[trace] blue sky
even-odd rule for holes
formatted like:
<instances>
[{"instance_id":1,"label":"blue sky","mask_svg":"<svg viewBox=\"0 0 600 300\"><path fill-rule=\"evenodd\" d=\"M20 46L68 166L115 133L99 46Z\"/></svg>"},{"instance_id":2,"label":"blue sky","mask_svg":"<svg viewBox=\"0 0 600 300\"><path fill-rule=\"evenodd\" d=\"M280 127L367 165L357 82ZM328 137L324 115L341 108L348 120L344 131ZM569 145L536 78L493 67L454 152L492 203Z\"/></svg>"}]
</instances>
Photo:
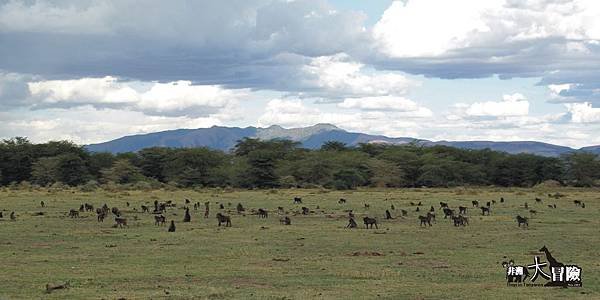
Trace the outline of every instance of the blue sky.
<instances>
[{"instance_id":1,"label":"blue sky","mask_svg":"<svg viewBox=\"0 0 600 300\"><path fill-rule=\"evenodd\" d=\"M127 135L172 129L223 126L271 126L297 127L329 122L345 130L436 140L536 140L574 147L600 145L600 82L600 3L590 0L561 1L543 0L425 0L389 1L299 0L145 1L141 12L140 1L43 0L25 1L2 0L0 6L0 139L24 135L37 142L66 138L80 144L100 142Z\"/></svg>"}]
</instances>

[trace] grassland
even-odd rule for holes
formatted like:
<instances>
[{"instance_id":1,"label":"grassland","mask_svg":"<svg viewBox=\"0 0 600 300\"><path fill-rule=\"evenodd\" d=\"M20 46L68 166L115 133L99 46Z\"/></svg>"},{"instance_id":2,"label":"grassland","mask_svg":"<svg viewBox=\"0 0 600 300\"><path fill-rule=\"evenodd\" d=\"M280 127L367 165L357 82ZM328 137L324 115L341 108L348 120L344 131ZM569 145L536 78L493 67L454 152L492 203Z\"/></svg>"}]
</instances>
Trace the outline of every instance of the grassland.
<instances>
[{"instance_id":1,"label":"grassland","mask_svg":"<svg viewBox=\"0 0 600 300\"><path fill-rule=\"evenodd\" d=\"M452 189L362 190L347 192L330 192L317 190L235 191L211 190L189 191L130 191L126 192L32 191L6 190L0 192L0 209L4 210L4 217L0 223L0 299L343 299L600 299L600 192L592 189ZM544 244L560 262L577 264L583 268L583 288L507 287L501 262L510 258L523 265L532 263L533 257ZM457 228L440 216L439 201L448 201L451 207L471 206L471 200L490 201L504 197L507 202L493 206L491 216L480 216L480 211L469 208L470 226ZM95 213L83 213L79 219L67 218L67 211L85 202L119 207L130 221L129 228L112 228L112 216L102 223L96 221ZM176 221L177 231L169 234L166 227L156 227L151 214L141 214L139 206L154 201L175 201L179 207L168 210L167 219ZM358 222L363 215L376 216L380 222L379 230L347 229L347 209L354 209ZM415 210L408 202L420 202L425 210L434 204L438 213L437 223L430 228L420 228ZM211 218L203 219L203 208L192 212L192 223L182 223L184 198L197 202L211 201ZM292 226L280 226L276 210L279 205L295 212L305 205L316 212L308 216L292 216ZM218 210L217 202L225 204L225 210L231 209L233 228L218 228L214 215ZM234 212L237 202L248 208L267 208L271 213L269 219L260 219L254 215L241 216ZM530 215L522 206L525 201L539 213L531 217L529 229L519 229L514 218L517 214ZM46 283L56 284L70 281L71 288L45 294ZM384 211L393 204L396 208L394 220L384 220ZM559 191L567 196L560 199L549 199L546 194ZM303 205L292 204L293 196L303 197ZM583 200L587 208L576 207L572 200ZM17 221L9 221L8 214L16 211ZM401 208L409 211L407 218L399 217ZM340 197L348 199L348 204L337 204ZM534 197L543 198L543 204L535 204ZM46 201L46 208L40 208L40 200ZM548 208L547 204L557 204L557 209ZM44 216L35 216L35 212L45 212Z\"/></svg>"}]
</instances>

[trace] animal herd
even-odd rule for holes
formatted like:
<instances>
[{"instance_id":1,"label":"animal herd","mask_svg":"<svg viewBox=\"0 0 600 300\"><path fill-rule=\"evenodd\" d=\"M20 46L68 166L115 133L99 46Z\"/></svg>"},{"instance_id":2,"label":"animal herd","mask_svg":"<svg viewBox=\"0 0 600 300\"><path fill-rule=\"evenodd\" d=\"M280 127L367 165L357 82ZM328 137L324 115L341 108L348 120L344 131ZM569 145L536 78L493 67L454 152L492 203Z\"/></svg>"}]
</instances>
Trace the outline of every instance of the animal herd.
<instances>
[{"instance_id":1,"label":"animal herd","mask_svg":"<svg viewBox=\"0 0 600 300\"><path fill-rule=\"evenodd\" d=\"M439 207L445 219L450 219L455 227L469 226L469 219L467 215L468 207L459 205L455 208L451 208L448 202L440 201ZM178 207L175 202L169 201L162 202L154 201L153 207L146 205L140 205L141 213L154 214L154 225L159 227L167 224L166 209ZM95 209L98 222L103 222L109 214L113 214L115 223L113 227L124 228L128 227L128 220L120 209L116 207L109 208L107 204ZM426 214L417 216L420 226L431 227L436 221L436 208L432 204ZM232 220L231 216L224 214L225 204L217 202L220 211L216 214L217 226L232 227ZM76 209L69 209L67 217L74 219L80 218L80 212L94 212L94 205L87 203L83 203ZM487 201L481 207L479 201L474 199L471 203L473 208L480 208L482 216L491 215L492 207L499 203L495 200ZM363 223L366 229L379 228L379 223L376 217L363 216ZM291 225L292 221L283 207L279 206L277 211L280 216L279 221L281 225ZM183 223L191 222L190 206L191 201L185 198ZM348 214L348 223L345 228L358 228L354 212L350 210L345 210ZM264 208L257 209L250 209L250 213L256 215L262 219L267 219L270 213ZM529 228L529 218L517 214L516 218L518 227ZM309 215L316 212L303 205L299 211L293 212L293 215ZM390 210L395 211L396 207L392 204L389 209L385 209L385 220L395 219ZM245 215L247 209L239 202L234 209L238 215ZM205 209L204 218L210 217L210 201L203 204ZM409 202L410 206L415 206L418 213L423 205L422 200L417 203ZM170 220L168 231L173 233L176 229L175 220ZM580 200L573 200L574 206L585 208L585 203ZM529 209L529 205L526 201L523 206L532 215L537 213L537 210ZM556 192L555 194L548 194L549 198L557 199L565 196ZM408 210L400 208L400 217L404 218L408 216ZM293 197L293 204L302 204L302 197ZM347 205L348 199L341 198L336 202L340 205ZM198 210L203 206L199 201L193 204L193 210ZM534 201L538 204L544 203L541 198L536 197ZM11 220L17 220L14 210L10 215ZM550 209L557 209L556 204L547 204ZM42 200L39 204L42 208L46 207L46 203ZM367 203L363 203L364 208L368 210L371 206ZM499 200L500 205L506 202L502 196ZM3 216L2 211L0 211L0 220ZM229 202L228 207L233 206Z\"/></svg>"}]
</instances>

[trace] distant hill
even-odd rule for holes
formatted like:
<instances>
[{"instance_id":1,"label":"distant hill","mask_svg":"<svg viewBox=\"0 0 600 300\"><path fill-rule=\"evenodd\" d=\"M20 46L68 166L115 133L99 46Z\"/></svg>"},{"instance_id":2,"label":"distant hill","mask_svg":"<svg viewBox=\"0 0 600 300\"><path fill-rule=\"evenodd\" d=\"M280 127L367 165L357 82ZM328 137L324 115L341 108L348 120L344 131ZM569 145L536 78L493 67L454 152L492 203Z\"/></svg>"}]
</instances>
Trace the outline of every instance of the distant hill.
<instances>
[{"instance_id":1,"label":"distant hill","mask_svg":"<svg viewBox=\"0 0 600 300\"><path fill-rule=\"evenodd\" d=\"M93 152L109 152L113 153L132 152L151 147L170 147L175 148L206 147L226 151L231 150L238 140L248 137L266 140L277 139L288 139L299 142L304 148L315 149L320 148L326 141L337 141L345 143L349 146L355 146L361 143L374 143L401 144L416 142L425 146L443 145L467 149L489 149L513 154L520 153L528 153L546 156L556 156L576 150L568 147L533 141L498 142L488 141L431 141L405 137L392 138L380 135L373 135L346 131L330 124L318 124L308 127L287 129L277 125L265 128L249 127L243 128L214 126L209 128L189 129L181 129L145 134L127 136L103 143L87 145L87 149ZM600 146L593 146L579 149L600 154Z\"/></svg>"}]
</instances>

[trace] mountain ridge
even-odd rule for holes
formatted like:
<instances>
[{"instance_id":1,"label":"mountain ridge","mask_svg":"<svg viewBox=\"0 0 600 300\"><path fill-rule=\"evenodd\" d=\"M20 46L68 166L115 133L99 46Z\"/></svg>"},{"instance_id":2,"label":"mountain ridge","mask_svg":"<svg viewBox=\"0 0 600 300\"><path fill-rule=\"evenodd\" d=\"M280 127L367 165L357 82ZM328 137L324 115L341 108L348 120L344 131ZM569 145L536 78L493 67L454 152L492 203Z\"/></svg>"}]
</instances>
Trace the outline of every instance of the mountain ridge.
<instances>
[{"instance_id":1,"label":"mountain ridge","mask_svg":"<svg viewBox=\"0 0 600 300\"><path fill-rule=\"evenodd\" d=\"M529 153L547 156L555 156L574 151L587 151L600 155L600 145L585 147L578 149L543 142L531 141L445 141L432 141L408 137L390 137L343 130L334 125L325 123L320 123L308 127L284 128L278 125L273 125L264 128L251 126L243 128L237 127L213 126L208 128L186 129L178 129L142 134L130 135L101 143L86 145L85 148L93 152L109 152L113 153L134 152L151 147L170 147L177 148L206 147L226 151L230 150L238 140L245 138L258 138L263 140L280 139L288 139L302 143L302 147L313 149L319 148L324 143L328 141L337 141L345 143L349 146L355 146L361 143L375 143L400 144L416 142L425 146L445 145L458 148L479 150L488 148L492 150L510 153Z\"/></svg>"}]
</instances>

